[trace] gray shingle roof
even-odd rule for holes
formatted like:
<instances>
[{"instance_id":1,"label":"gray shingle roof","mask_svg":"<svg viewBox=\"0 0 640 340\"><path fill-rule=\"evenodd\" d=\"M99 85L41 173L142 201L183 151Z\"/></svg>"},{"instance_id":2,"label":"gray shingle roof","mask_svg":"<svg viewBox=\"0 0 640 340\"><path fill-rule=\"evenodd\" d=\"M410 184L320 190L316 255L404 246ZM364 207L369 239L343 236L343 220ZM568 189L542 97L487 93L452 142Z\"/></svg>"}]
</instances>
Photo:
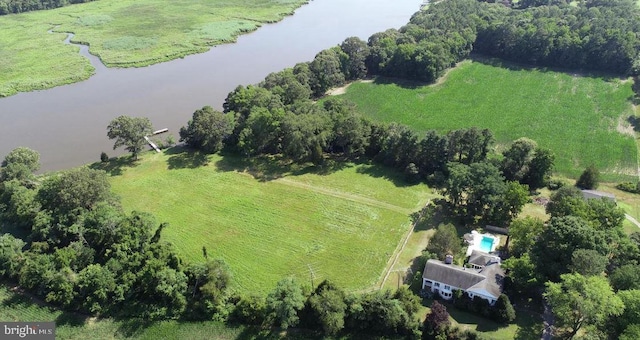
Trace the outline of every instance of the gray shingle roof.
<instances>
[{"instance_id":1,"label":"gray shingle roof","mask_svg":"<svg viewBox=\"0 0 640 340\"><path fill-rule=\"evenodd\" d=\"M477 250L473 250L469 258L468 262L479 266L485 266L491 263L492 262L496 263L498 262L493 260L496 256L497 255L493 255Z\"/></svg>"},{"instance_id":2,"label":"gray shingle roof","mask_svg":"<svg viewBox=\"0 0 640 340\"><path fill-rule=\"evenodd\" d=\"M445 264L441 261L431 259L427 261L423 274L423 278L430 280L437 281L445 284L463 289L467 289L486 279L483 275L479 274L476 270L468 269L455 265L451 265Z\"/></svg>"},{"instance_id":3,"label":"gray shingle roof","mask_svg":"<svg viewBox=\"0 0 640 340\"><path fill-rule=\"evenodd\" d=\"M485 290L496 297L500 296L502 289L502 283L504 276L504 272L498 263L492 263L480 271L468 268L464 268L456 265L451 265L445 264L441 261L431 259L427 261L423 274L423 278L429 280L438 282L465 290L473 289L474 290Z\"/></svg>"}]
</instances>

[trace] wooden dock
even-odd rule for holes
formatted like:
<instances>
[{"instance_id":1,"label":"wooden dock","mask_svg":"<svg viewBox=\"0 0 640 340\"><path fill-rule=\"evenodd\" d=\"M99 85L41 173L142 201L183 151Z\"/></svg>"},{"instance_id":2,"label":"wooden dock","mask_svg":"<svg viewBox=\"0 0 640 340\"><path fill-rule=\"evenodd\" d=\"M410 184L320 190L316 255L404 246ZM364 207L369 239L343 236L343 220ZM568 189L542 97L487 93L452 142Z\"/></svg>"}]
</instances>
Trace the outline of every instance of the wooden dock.
<instances>
[{"instance_id":1,"label":"wooden dock","mask_svg":"<svg viewBox=\"0 0 640 340\"><path fill-rule=\"evenodd\" d=\"M156 144L152 141L146 136L144 136L144 137L147 142L156 152L160 153L161 151Z\"/></svg>"}]
</instances>

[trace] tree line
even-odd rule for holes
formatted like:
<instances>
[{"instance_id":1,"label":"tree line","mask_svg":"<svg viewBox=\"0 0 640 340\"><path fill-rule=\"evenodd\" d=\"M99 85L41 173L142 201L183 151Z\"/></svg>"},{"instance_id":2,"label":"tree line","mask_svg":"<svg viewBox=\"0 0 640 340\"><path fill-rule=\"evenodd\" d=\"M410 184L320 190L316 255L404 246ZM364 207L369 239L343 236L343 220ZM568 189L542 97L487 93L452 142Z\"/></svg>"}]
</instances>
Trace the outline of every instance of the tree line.
<instances>
[{"instance_id":1,"label":"tree line","mask_svg":"<svg viewBox=\"0 0 640 340\"><path fill-rule=\"evenodd\" d=\"M71 4L84 3L96 0L0 0L0 15L14 14L38 10L42 10L51 9L62 7Z\"/></svg>"}]
</instances>

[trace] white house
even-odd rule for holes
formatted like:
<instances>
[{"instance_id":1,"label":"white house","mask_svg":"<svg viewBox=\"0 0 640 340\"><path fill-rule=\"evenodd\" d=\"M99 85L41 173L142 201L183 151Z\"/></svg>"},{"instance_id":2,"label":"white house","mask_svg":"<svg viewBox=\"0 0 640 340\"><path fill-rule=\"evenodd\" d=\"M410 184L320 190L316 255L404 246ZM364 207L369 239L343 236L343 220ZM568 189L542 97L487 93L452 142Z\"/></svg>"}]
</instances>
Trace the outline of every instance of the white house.
<instances>
[{"instance_id":1,"label":"white house","mask_svg":"<svg viewBox=\"0 0 640 340\"><path fill-rule=\"evenodd\" d=\"M423 271L423 279L422 290L428 289L434 293L438 293L443 299L452 299L453 295L453 291L457 289L466 292L470 298L477 296L487 300L492 306L496 302L502 292L502 283L505 275L500 265L500 261L492 261L496 258L491 258L485 262L481 269L466 268L437 260L428 260Z\"/></svg>"}]
</instances>

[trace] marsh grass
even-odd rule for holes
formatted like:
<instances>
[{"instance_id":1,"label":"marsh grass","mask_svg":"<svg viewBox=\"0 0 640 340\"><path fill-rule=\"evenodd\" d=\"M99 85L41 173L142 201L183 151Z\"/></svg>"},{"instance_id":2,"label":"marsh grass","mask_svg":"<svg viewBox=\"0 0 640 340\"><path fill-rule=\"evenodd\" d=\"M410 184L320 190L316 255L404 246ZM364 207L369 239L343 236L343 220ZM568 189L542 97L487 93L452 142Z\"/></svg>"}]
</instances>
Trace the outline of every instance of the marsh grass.
<instances>
[{"instance_id":1,"label":"marsh grass","mask_svg":"<svg viewBox=\"0 0 640 340\"><path fill-rule=\"evenodd\" d=\"M375 120L386 122L398 122L409 126L421 134L432 128L441 132L473 126L491 129L496 138L498 152L518 137L528 137L537 141L540 146L551 149L556 154L555 171L563 176L577 178L586 167L593 164L601 171L604 180L615 180L628 179L637 174L637 150L633 129L629 129L628 118L635 114L630 101L633 94L630 81L604 76L593 76L522 67L508 64L476 60L464 62L448 73L444 80L435 85L413 84L380 78L373 82L352 83L343 97L356 103L361 112Z\"/></svg>"},{"instance_id":2,"label":"marsh grass","mask_svg":"<svg viewBox=\"0 0 640 340\"><path fill-rule=\"evenodd\" d=\"M53 87L87 79L95 72L88 60L78 54L78 47L63 44L66 34L47 33L51 28L55 32L71 32L75 34L73 42L89 45L91 53L100 57L104 64L110 67L138 67L179 58L191 54L204 52L216 44L233 42L238 35L254 30L264 23L275 22L290 14L307 0L260 0L248 2L241 0L187 0L178 2L155 0L124 0L120 1L98 1L59 8L54 10L38 11L15 15L0 16L0 97L22 92Z\"/></svg>"}]
</instances>

